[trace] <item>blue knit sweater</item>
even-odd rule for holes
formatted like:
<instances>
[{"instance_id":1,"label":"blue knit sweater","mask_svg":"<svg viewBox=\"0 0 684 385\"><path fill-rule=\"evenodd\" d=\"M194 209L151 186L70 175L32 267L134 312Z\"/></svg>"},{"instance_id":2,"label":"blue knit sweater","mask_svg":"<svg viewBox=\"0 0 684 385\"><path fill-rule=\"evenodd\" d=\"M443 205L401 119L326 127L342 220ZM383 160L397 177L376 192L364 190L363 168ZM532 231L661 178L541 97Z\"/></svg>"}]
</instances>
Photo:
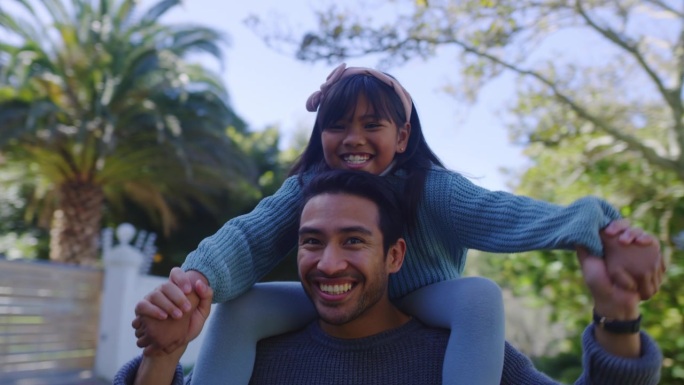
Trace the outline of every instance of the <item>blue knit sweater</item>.
<instances>
[{"instance_id":1,"label":"blue knit sweater","mask_svg":"<svg viewBox=\"0 0 684 385\"><path fill-rule=\"evenodd\" d=\"M403 268L390 279L390 298L399 298L423 286L459 277L463 271L467 249L471 248L490 252L507 253L546 249L573 249L578 245L585 246L592 254L603 256L599 230L618 217L619 213L605 201L592 197L581 198L567 207L499 191L495 192L477 186L458 173L435 166L428 172L422 201L419 205L415 231L404 235L408 246ZM241 295L263 276L274 268L285 255L296 247L298 214L301 197L301 186L296 176L287 179L275 194L262 200L252 212L230 220L215 234L203 240L195 250L189 254L182 268L201 272L208 280L214 291L214 302L223 302ZM405 181L401 171L387 177L399 191L403 191Z\"/></svg>"},{"instance_id":2,"label":"blue knit sweater","mask_svg":"<svg viewBox=\"0 0 684 385\"><path fill-rule=\"evenodd\" d=\"M442 384L442 365L449 334L449 330L430 328L415 319L400 327L372 336L359 339L340 339L329 336L314 322L302 330L266 339L259 342L251 385L287 385L354 384L377 385L397 384L408 385L423 385ZM598 345L593 336L593 326L588 326L583 335L584 356L583 361L584 370L576 385L654 385L658 383L662 356L656 345L645 333L641 333L642 355L639 359L628 359L611 356ZM550 385L558 383L535 369L530 360L506 342L501 385ZM116 375L113 385L132 385L141 360L139 356L125 365ZM184 380L179 365L172 385L192 384L192 375Z\"/></svg>"}]
</instances>

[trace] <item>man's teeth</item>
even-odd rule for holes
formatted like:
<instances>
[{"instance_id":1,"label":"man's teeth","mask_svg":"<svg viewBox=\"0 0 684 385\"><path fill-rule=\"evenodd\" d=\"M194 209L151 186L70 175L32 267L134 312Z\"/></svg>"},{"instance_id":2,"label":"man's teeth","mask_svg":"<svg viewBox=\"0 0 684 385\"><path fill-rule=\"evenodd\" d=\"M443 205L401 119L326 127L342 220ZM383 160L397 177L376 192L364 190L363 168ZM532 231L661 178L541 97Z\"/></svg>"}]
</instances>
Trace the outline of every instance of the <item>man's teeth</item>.
<instances>
[{"instance_id":1,"label":"man's teeth","mask_svg":"<svg viewBox=\"0 0 684 385\"><path fill-rule=\"evenodd\" d=\"M322 291L329 294L333 294L335 295L344 293L350 291L352 287L352 283L345 283L347 284L335 285L331 285L321 284L320 287L321 291Z\"/></svg>"},{"instance_id":2,"label":"man's teeth","mask_svg":"<svg viewBox=\"0 0 684 385\"><path fill-rule=\"evenodd\" d=\"M351 163L362 163L368 160L370 156L364 155L349 155L344 157L344 161Z\"/></svg>"}]
</instances>

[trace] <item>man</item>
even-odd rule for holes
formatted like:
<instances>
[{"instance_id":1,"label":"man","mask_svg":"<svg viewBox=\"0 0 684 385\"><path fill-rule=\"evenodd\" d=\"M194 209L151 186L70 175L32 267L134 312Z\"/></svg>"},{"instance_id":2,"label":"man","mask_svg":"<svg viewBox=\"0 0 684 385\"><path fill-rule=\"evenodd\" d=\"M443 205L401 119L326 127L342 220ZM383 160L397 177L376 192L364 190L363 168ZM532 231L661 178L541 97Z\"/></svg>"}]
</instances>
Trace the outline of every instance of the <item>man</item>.
<instances>
[{"instance_id":1,"label":"man","mask_svg":"<svg viewBox=\"0 0 684 385\"><path fill-rule=\"evenodd\" d=\"M442 363L450 331L428 327L400 310L389 300L387 288L389 276L401 268L406 248L401 232L403 224L399 205L378 177L365 173L335 171L318 177L307 186L300 220L297 264L301 281L320 318L303 330L259 341L251 383L256 384L441 384ZM590 384L657 384L662 357L655 343L644 333L638 332L638 293L623 291L611 285L603 261L579 252L582 270L594 301L599 326L590 325L583 335L585 371L577 383ZM183 376L177 364L188 342L174 351L143 356L126 365L115 379L115 384L181 384ZM529 360L506 343L501 384L555 384L552 380L534 369ZM211 290L200 281L195 286L201 300L189 324L191 339L197 336L210 309ZM638 247L621 247L620 254L630 258Z\"/></svg>"}]
</instances>

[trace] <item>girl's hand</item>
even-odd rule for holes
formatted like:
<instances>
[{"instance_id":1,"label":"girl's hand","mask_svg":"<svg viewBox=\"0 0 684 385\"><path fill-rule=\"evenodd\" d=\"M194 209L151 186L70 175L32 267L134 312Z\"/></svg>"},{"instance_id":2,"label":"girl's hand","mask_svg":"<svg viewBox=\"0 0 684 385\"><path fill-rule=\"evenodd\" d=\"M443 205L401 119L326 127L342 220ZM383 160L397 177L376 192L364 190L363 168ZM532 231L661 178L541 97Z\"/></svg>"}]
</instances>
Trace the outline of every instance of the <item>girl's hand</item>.
<instances>
[{"instance_id":1,"label":"girl's hand","mask_svg":"<svg viewBox=\"0 0 684 385\"><path fill-rule=\"evenodd\" d=\"M158 287L150 293L145 296L135 307L135 312L137 316L146 316L160 320L166 320L169 316L175 319L179 319L187 312L191 310L191 305L187 297L192 291L192 284L199 279L207 286L207 280L201 273L194 271L186 272L176 266L171 271L168 282Z\"/></svg>"},{"instance_id":2,"label":"girl's hand","mask_svg":"<svg viewBox=\"0 0 684 385\"><path fill-rule=\"evenodd\" d=\"M635 244L643 246L648 246L657 242L656 238L645 232L640 228L632 227L629 221L625 219L619 219L613 221L603 229L606 236L617 236L620 243L624 245Z\"/></svg>"}]
</instances>

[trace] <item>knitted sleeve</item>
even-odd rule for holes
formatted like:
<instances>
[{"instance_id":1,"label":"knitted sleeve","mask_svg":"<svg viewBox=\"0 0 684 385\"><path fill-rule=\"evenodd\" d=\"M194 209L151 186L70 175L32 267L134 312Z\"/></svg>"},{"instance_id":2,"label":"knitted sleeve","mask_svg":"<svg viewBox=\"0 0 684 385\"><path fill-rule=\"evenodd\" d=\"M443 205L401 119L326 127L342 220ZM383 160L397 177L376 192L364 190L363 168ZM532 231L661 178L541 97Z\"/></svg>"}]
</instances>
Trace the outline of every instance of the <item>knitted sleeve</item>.
<instances>
[{"instance_id":1,"label":"knitted sleeve","mask_svg":"<svg viewBox=\"0 0 684 385\"><path fill-rule=\"evenodd\" d=\"M491 191L477 186L461 175L447 170L435 170L430 175L426 192L426 205L432 205L431 211L437 213L446 213L449 217L444 219L450 223L448 227L463 247L492 252L506 253L550 249L562 249L573 250L577 246L585 246L593 255L603 256L603 249L599 234L599 230L608 225L612 220L620 218L618 211L608 203L603 200L593 197L582 198L567 206L563 206L501 191ZM434 202L445 207L436 207Z\"/></svg>"},{"instance_id":2,"label":"knitted sleeve","mask_svg":"<svg viewBox=\"0 0 684 385\"><path fill-rule=\"evenodd\" d=\"M113 385L134 385L136 375L142 361L142 356L138 356L124 365L116 374L112 382ZM176 368L173 381L171 385L183 385L183 369L179 363ZM186 385L190 385L189 381L184 384Z\"/></svg>"},{"instance_id":3,"label":"knitted sleeve","mask_svg":"<svg viewBox=\"0 0 684 385\"><path fill-rule=\"evenodd\" d=\"M613 356L606 352L594 338L593 325L590 325L583 333L583 346L584 350L583 363L584 370L580 378L576 381L574 385L657 385L660 378L660 370L662 363L662 354L653 340L646 333L641 332L642 354L639 359L630 359ZM504 367L502 375L501 385L553 385L560 384L544 374L536 370L529 359L506 342L504 360Z\"/></svg>"},{"instance_id":4,"label":"knitted sleeve","mask_svg":"<svg viewBox=\"0 0 684 385\"><path fill-rule=\"evenodd\" d=\"M229 220L213 235L204 239L195 250L188 255L182 267L183 271L196 270L205 276L214 292L213 301L217 303L224 302L238 296L246 291L260 278L274 268L281 259L296 246L297 234L297 213L301 199L301 187L296 175L286 180L278 191L272 196L262 199L252 212Z\"/></svg>"}]
</instances>

